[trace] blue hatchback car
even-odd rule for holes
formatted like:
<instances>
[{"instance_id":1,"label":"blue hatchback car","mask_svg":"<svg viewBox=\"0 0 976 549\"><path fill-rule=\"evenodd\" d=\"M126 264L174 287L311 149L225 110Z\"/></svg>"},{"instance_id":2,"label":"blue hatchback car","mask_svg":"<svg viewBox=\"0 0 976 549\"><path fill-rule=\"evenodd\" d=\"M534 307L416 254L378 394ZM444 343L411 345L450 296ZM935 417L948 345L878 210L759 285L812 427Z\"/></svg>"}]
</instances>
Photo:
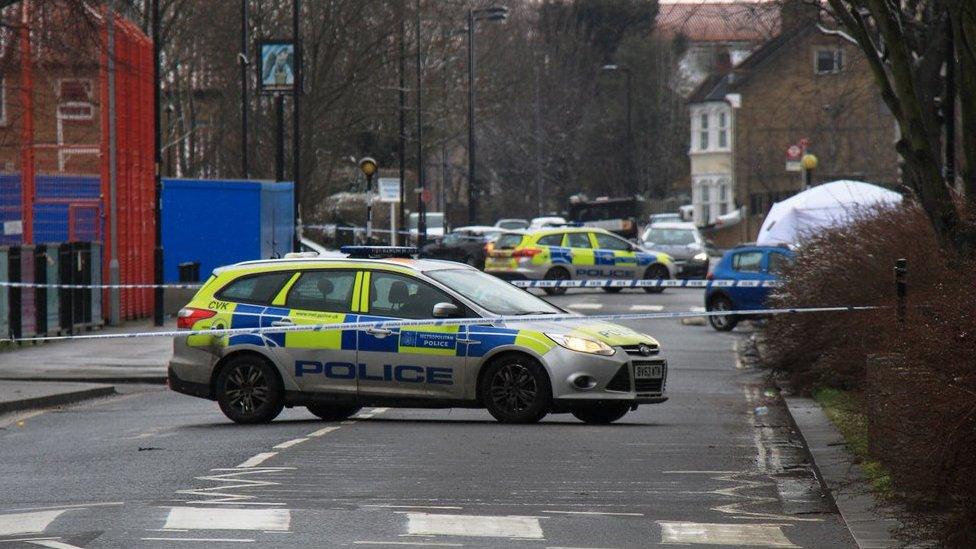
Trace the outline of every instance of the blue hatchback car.
<instances>
[{"instance_id":1,"label":"blue hatchback car","mask_svg":"<svg viewBox=\"0 0 976 549\"><path fill-rule=\"evenodd\" d=\"M786 247L746 245L737 247L727 252L718 263L708 278L720 280L743 280L776 281L784 265L793 261L794 253ZM707 311L741 310L755 310L765 308L765 300L772 288L766 287L737 287L710 287L705 294L705 306ZM731 331L739 321L749 317L730 315L728 316L709 316L709 322L716 331Z\"/></svg>"}]
</instances>

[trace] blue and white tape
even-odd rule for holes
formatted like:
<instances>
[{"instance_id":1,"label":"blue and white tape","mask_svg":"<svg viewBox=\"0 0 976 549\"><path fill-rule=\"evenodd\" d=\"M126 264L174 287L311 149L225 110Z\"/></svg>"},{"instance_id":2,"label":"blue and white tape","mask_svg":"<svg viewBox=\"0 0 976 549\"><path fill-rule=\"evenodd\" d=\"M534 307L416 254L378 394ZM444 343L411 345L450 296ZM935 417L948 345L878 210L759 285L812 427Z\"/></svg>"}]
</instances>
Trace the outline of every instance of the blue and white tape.
<instances>
[{"instance_id":1,"label":"blue and white tape","mask_svg":"<svg viewBox=\"0 0 976 549\"><path fill-rule=\"evenodd\" d=\"M692 288L697 289L738 287L759 288L776 288L782 285L782 281L772 280L725 280L661 279L640 279L636 280L620 279L593 279L591 280L520 280L510 281L513 285L523 288L591 288L597 287L632 288L658 287L665 288Z\"/></svg>"},{"instance_id":2,"label":"blue and white tape","mask_svg":"<svg viewBox=\"0 0 976 549\"><path fill-rule=\"evenodd\" d=\"M535 322L626 321L691 318L718 316L744 316L863 311L879 309L873 306L848 306L844 307L820 307L765 309L730 311L637 313L604 314L600 315L554 314L507 316L486 318L475 318L367 321L339 323L237 328L224 328L200 330L174 330L128 333L86 334L67 336L50 336L0 340L0 342L32 342L77 339L124 339L146 337L177 337L198 335L221 336L318 331L384 329L408 327L489 325L513 325ZM278 318L282 315L264 314L269 319Z\"/></svg>"},{"instance_id":3,"label":"blue and white tape","mask_svg":"<svg viewBox=\"0 0 976 549\"><path fill-rule=\"evenodd\" d=\"M0 281L0 287L25 288L77 289L89 290L90 289L144 289L159 288L182 289L198 289L203 286L200 284L95 284L54 284Z\"/></svg>"}]
</instances>

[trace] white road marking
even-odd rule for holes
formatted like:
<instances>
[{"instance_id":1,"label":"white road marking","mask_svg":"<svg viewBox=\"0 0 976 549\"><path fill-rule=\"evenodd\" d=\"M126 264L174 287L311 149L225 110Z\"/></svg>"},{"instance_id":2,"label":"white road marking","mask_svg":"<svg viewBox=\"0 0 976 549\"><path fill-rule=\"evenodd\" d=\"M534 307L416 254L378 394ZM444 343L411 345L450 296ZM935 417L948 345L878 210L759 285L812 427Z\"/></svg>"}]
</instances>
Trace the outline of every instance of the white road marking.
<instances>
[{"instance_id":1,"label":"white road marking","mask_svg":"<svg viewBox=\"0 0 976 549\"><path fill-rule=\"evenodd\" d=\"M354 419L369 419L377 415L381 414L389 410L389 408L380 407L368 409L357 414L351 417Z\"/></svg>"},{"instance_id":2,"label":"white road marking","mask_svg":"<svg viewBox=\"0 0 976 549\"><path fill-rule=\"evenodd\" d=\"M248 468L255 467L259 465L268 459L278 454L275 452L266 452L264 453L260 453L250 458L237 466L237 468Z\"/></svg>"},{"instance_id":3,"label":"white road marking","mask_svg":"<svg viewBox=\"0 0 976 549\"><path fill-rule=\"evenodd\" d=\"M355 422L357 421L350 420L347 420L340 422L340 425L349 425L357 423Z\"/></svg>"},{"instance_id":4,"label":"white road marking","mask_svg":"<svg viewBox=\"0 0 976 549\"><path fill-rule=\"evenodd\" d=\"M252 543L256 541L252 539L222 538L173 538L151 537L144 537L140 540L151 541L169 541L192 542L221 542L228 543L232 542L247 543Z\"/></svg>"},{"instance_id":5,"label":"white road marking","mask_svg":"<svg viewBox=\"0 0 976 549\"><path fill-rule=\"evenodd\" d=\"M0 511L1 513L28 511L30 511L61 509L65 510L92 507L113 506L124 505L126 502L94 502L90 503L71 504L51 506L35 507L24 508L8 509Z\"/></svg>"},{"instance_id":6,"label":"white road marking","mask_svg":"<svg viewBox=\"0 0 976 549\"><path fill-rule=\"evenodd\" d=\"M630 308L631 311L661 311L665 308L661 305L648 305L639 304L635 305L631 305Z\"/></svg>"},{"instance_id":7,"label":"white road marking","mask_svg":"<svg viewBox=\"0 0 976 549\"><path fill-rule=\"evenodd\" d=\"M629 516L646 516L642 513L611 512L587 511L574 511L552 510L543 510L542 513L554 513L561 514L584 515Z\"/></svg>"},{"instance_id":8,"label":"white road marking","mask_svg":"<svg viewBox=\"0 0 976 549\"><path fill-rule=\"evenodd\" d=\"M164 528L199 530L263 530L286 531L290 528L290 511L286 509L271 508L257 509L209 508L197 507L173 507L170 511Z\"/></svg>"},{"instance_id":9,"label":"white road marking","mask_svg":"<svg viewBox=\"0 0 976 549\"><path fill-rule=\"evenodd\" d=\"M457 543L447 543L425 542L414 542L392 541L373 541L362 540L353 542L355 545L388 545L411 546L432 546L455 547L463 547L463 544Z\"/></svg>"},{"instance_id":10,"label":"white road marking","mask_svg":"<svg viewBox=\"0 0 976 549\"><path fill-rule=\"evenodd\" d=\"M461 510L464 508L460 506L447 506L425 505L401 505L379 504L368 504L361 507L393 508L418 509L430 509L453 510Z\"/></svg>"},{"instance_id":11,"label":"white road marking","mask_svg":"<svg viewBox=\"0 0 976 549\"><path fill-rule=\"evenodd\" d=\"M598 310L603 308L603 303L588 303L580 302L578 303L572 303L567 305L567 307L572 309L587 310Z\"/></svg>"},{"instance_id":12,"label":"white road marking","mask_svg":"<svg viewBox=\"0 0 976 549\"><path fill-rule=\"evenodd\" d=\"M706 308L698 306L699 307L691 307L688 312L692 312L699 313L706 312Z\"/></svg>"},{"instance_id":13,"label":"white road marking","mask_svg":"<svg viewBox=\"0 0 976 549\"><path fill-rule=\"evenodd\" d=\"M663 471L662 474L733 474L740 473L740 471L731 471L709 470L688 470L684 471L680 470L674 470L672 471ZM747 445L744 447L751 447L751 445Z\"/></svg>"},{"instance_id":14,"label":"white road marking","mask_svg":"<svg viewBox=\"0 0 976 549\"><path fill-rule=\"evenodd\" d=\"M33 540L28 542L29 543L35 545L46 547L53 549L81 549L80 547L59 541L55 540Z\"/></svg>"},{"instance_id":15,"label":"white road marking","mask_svg":"<svg viewBox=\"0 0 976 549\"><path fill-rule=\"evenodd\" d=\"M319 437L339 429L339 426L333 426L329 427L326 427L315 431L305 436L309 437Z\"/></svg>"},{"instance_id":16,"label":"white road marking","mask_svg":"<svg viewBox=\"0 0 976 549\"><path fill-rule=\"evenodd\" d=\"M543 534L538 517L518 516L492 516L458 515L418 513L408 513L408 535L437 536L435 535L535 539L543 539Z\"/></svg>"},{"instance_id":17,"label":"white road marking","mask_svg":"<svg viewBox=\"0 0 976 549\"><path fill-rule=\"evenodd\" d=\"M59 516L65 511L62 509L60 510L38 511L34 512L10 514L4 514L0 515L0 536L7 536L42 532Z\"/></svg>"},{"instance_id":18,"label":"white road marking","mask_svg":"<svg viewBox=\"0 0 976 549\"><path fill-rule=\"evenodd\" d=\"M779 547L793 548L798 547L790 542L783 533L780 525L772 524L726 524L658 521L662 529L662 544L700 544L746 546Z\"/></svg>"},{"instance_id":19,"label":"white road marking","mask_svg":"<svg viewBox=\"0 0 976 549\"><path fill-rule=\"evenodd\" d=\"M615 549L617 548L599 547L579 547L559 546L548 546L544 549Z\"/></svg>"},{"instance_id":20,"label":"white road marking","mask_svg":"<svg viewBox=\"0 0 976 549\"><path fill-rule=\"evenodd\" d=\"M273 446L273 449L286 449L306 441L309 439L307 438L300 438L296 439L293 439Z\"/></svg>"}]
</instances>

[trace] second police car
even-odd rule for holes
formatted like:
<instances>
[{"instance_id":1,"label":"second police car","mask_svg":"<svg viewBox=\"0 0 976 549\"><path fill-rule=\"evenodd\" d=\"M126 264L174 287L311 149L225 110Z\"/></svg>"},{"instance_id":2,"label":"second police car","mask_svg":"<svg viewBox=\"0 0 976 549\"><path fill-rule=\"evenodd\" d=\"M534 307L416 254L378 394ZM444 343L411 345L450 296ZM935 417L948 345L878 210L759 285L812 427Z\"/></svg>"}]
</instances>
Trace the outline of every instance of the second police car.
<instances>
[{"instance_id":1,"label":"second police car","mask_svg":"<svg viewBox=\"0 0 976 549\"><path fill-rule=\"evenodd\" d=\"M588 227L560 227L518 234L502 235L495 243L493 249L486 260L485 272L507 280L576 280L599 279L669 279L675 277L675 267L672 259L667 254L646 250L604 229ZM566 287L544 287L545 293L552 295L565 293ZM644 287L649 294L664 291L659 287ZM621 287L602 287L606 292L620 292Z\"/></svg>"},{"instance_id":2,"label":"second police car","mask_svg":"<svg viewBox=\"0 0 976 549\"><path fill-rule=\"evenodd\" d=\"M665 402L666 363L654 338L625 327L581 317L567 321L496 321L499 316L568 314L549 303L502 280L460 263L399 257L323 259L311 257L247 262L217 269L178 317L179 328L198 330L342 323L398 319L483 318L485 322L467 326L429 325L226 335L201 334L176 337L168 374L171 390L217 401L225 416L239 423L271 422L285 406L304 406L322 419L335 420L354 415L362 406L445 407L485 407L499 422L536 422L549 413L570 412L585 423L611 423L639 405Z\"/></svg>"}]
</instances>

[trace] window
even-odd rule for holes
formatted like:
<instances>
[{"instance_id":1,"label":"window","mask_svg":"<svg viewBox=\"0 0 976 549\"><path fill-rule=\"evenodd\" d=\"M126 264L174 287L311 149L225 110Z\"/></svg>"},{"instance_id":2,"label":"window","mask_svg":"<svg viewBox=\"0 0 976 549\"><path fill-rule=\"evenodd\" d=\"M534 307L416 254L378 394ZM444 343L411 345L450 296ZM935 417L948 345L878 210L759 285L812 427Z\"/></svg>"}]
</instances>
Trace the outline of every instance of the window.
<instances>
[{"instance_id":1,"label":"window","mask_svg":"<svg viewBox=\"0 0 976 549\"><path fill-rule=\"evenodd\" d=\"M708 150L709 146L709 112L702 112L699 117L699 149L703 151Z\"/></svg>"},{"instance_id":2,"label":"window","mask_svg":"<svg viewBox=\"0 0 976 549\"><path fill-rule=\"evenodd\" d=\"M724 149L728 148L728 114L725 112L718 112L718 146L720 149Z\"/></svg>"},{"instance_id":3,"label":"window","mask_svg":"<svg viewBox=\"0 0 976 549\"><path fill-rule=\"evenodd\" d=\"M744 252L738 253L733 256L733 270L740 272L759 273L761 270L761 265L763 253L758 251L753 251L751 252Z\"/></svg>"},{"instance_id":4,"label":"window","mask_svg":"<svg viewBox=\"0 0 976 549\"><path fill-rule=\"evenodd\" d=\"M447 294L415 279L409 277L388 273L373 271L370 278L369 309L369 314L380 316L411 319L424 319L433 318L432 313L434 305L444 302L455 303Z\"/></svg>"},{"instance_id":5,"label":"window","mask_svg":"<svg viewBox=\"0 0 976 549\"><path fill-rule=\"evenodd\" d=\"M92 81L87 79L63 79L58 81L58 107L57 114L60 119L69 120L93 120L92 91Z\"/></svg>"},{"instance_id":6,"label":"window","mask_svg":"<svg viewBox=\"0 0 976 549\"><path fill-rule=\"evenodd\" d=\"M238 302L268 304L280 290L286 281L291 278L293 272L275 272L237 278L216 294L217 299Z\"/></svg>"},{"instance_id":7,"label":"window","mask_svg":"<svg viewBox=\"0 0 976 549\"><path fill-rule=\"evenodd\" d=\"M843 69L843 49L835 48L837 49L818 49L815 53L815 74L832 74L841 72Z\"/></svg>"},{"instance_id":8,"label":"window","mask_svg":"<svg viewBox=\"0 0 976 549\"><path fill-rule=\"evenodd\" d=\"M712 222L711 214L712 192L712 186L710 180L704 180L700 182L701 210L701 215L700 220L702 224L706 224Z\"/></svg>"},{"instance_id":9,"label":"window","mask_svg":"<svg viewBox=\"0 0 976 549\"><path fill-rule=\"evenodd\" d=\"M769 254L769 260L768 272L777 275L781 275L785 267L791 263L791 258L785 254L773 252Z\"/></svg>"},{"instance_id":10,"label":"window","mask_svg":"<svg viewBox=\"0 0 976 549\"><path fill-rule=\"evenodd\" d=\"M572 248L592 248L589 238L588 233L578 232L580 233L566 233L566 246Z\"/></svg>"},{"instance_id":11,"label":"window","mask_svg":"<svg viewBox=\"0 0 976 549\"><path fill-rule=\"evenodd\" d=\"M476 270L466 269L436 269L425 274L444 285L451 288L480 307L490 312L503 315L534 314L554 314L560 311L545 301L500 279ZM465 313L470 317L474 313Z\"/></svg>"},{"instance_id":12,"label":"window","mask_svg":"<svg viewBox=\"0 0 976 549\"><path fill-rule=\"evenodd\" d=\"M562 241L563 237L563 233L560 233L544 236L538 239L538 244L542 246L561 246Z\"/></svg>"},{"instance_id":13,"label":"window","mask_svg":"<svg viewBox=\"0 0 976 549\"><path fill-rule=\"evenodd\" d=\"M303 273L290 289L286 301L286 307L294 309L337 312L346 312L350 310L351 297L356 275L355 271L340 271L311 271Z\"/></svg>"},{"instance_id":14,"label":"window","mask_svg":"<svg viewBox=\"0 0 976 549\"><path fill-rule=\"evenodd\" d=\"M523 236L522 234L504 234L496 240L495 249L511 249L517 247L522 242Z\"/></svg>"},{"instance_id":15,"label":"window","mask_svg":"<svg viewBox=\"0 0 976 549\"><path fill-rule=\"evenodd\" d=\"M719 181L718 188L719 215L723 215L732 212L732 204L730 184L727 180L723 179Z\"/></svg>"},{"instance_id":16,"label":"window","mask_svg":"<svg viewBox=\"0 0 976 549\"><path fill-rule=\"evenodd\" d=\"M647 244L680 246L696 243L695 232L690 229L678 229L648 228L641 239Z\"/></svg>"},{"instance_id":17,"label":"window","mask_svg":"<svg viewBox=\"0 0 976 549\"><path fill-rule=\"evenodd\" d=\"M597 247L600 249L619 251L630 251L633 249L630 243L618 237L606 234L598 233L594 233L597 243Z\"/></svg>"}]
</instances>

